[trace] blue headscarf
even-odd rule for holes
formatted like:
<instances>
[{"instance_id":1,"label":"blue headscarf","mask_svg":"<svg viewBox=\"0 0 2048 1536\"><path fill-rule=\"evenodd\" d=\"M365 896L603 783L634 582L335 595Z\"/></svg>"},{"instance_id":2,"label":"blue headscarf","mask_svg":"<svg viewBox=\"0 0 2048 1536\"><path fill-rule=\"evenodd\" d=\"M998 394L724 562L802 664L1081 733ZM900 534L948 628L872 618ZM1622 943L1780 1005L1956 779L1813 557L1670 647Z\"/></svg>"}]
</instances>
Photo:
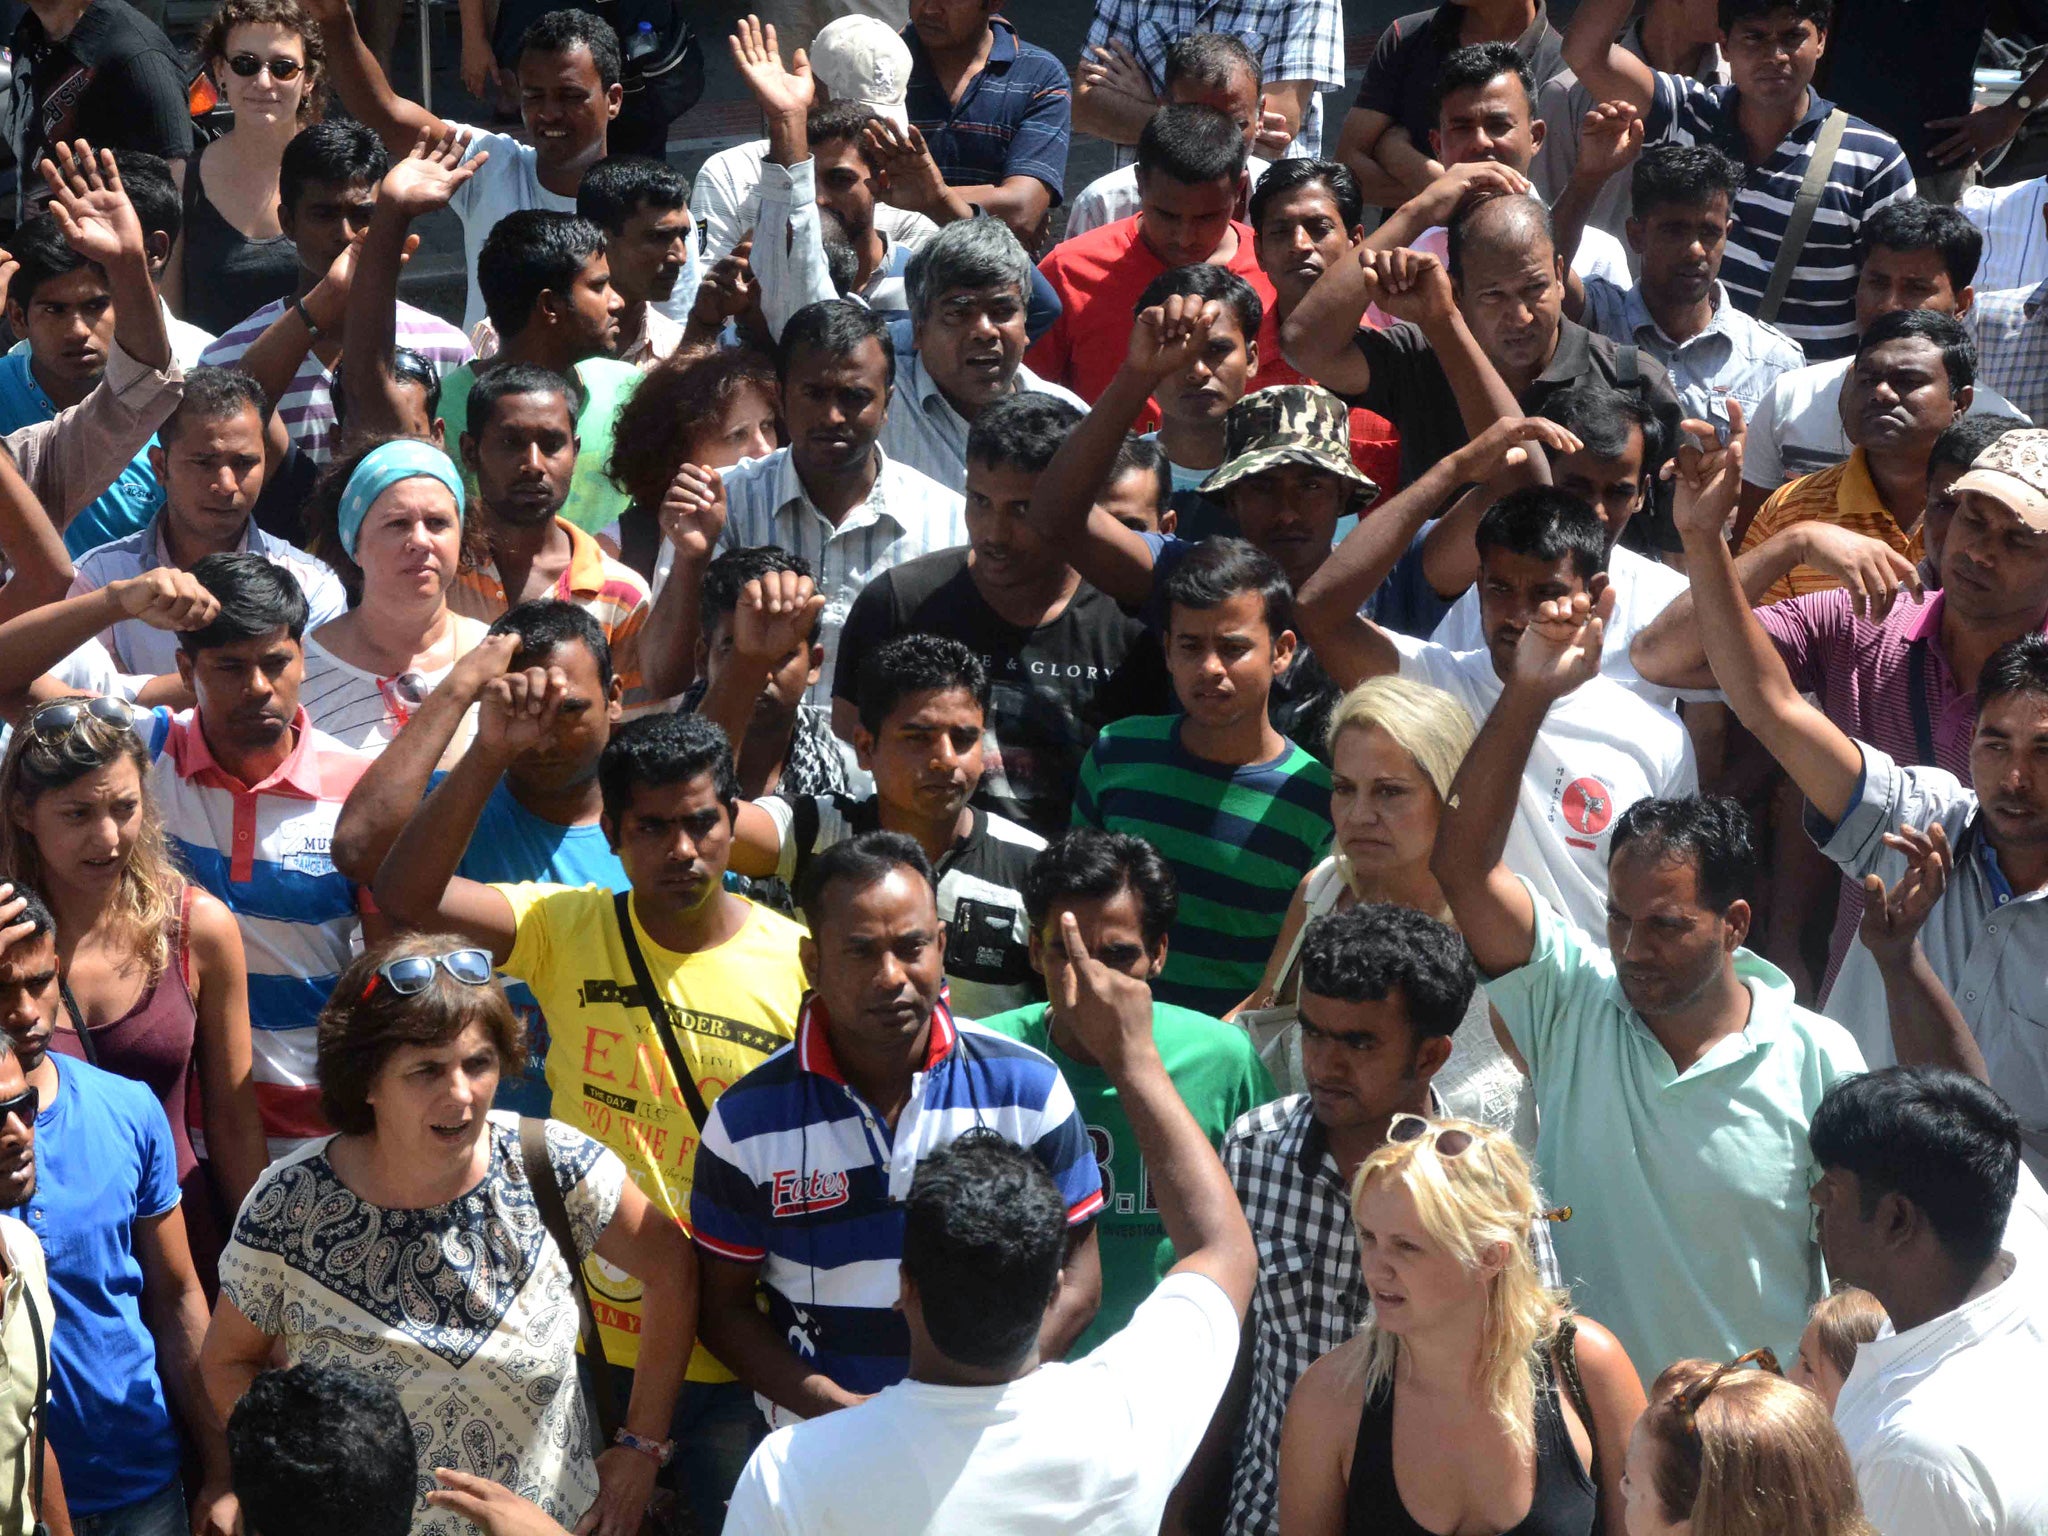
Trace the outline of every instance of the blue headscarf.
<instances>
[{"instance_id":1,"label":"blue headscarf","mask_svg":"<svg viewBox=\"0 0 2048 1536\"><path fill-rule=\"evenodd\" d=\"M384 492L407 479L423 477L437 480L451 490L459 521L466 507L463 481L445 452L429 443L412 439L397 439L381 445L366 455L353 471L341 497L338 514L338 537L350 560L356 559L359 532L371 507Z\"/></svg>"}]
</instances>

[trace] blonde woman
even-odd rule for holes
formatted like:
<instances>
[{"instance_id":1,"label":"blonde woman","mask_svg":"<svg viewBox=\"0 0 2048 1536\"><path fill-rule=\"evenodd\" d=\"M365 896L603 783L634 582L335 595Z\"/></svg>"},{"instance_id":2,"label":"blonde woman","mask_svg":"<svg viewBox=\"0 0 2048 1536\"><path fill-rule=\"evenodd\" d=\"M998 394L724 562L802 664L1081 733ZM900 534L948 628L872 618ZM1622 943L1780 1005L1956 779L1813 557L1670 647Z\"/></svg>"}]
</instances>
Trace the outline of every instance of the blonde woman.
<instances>
[{"instance_id":1,"label":"blonde woman","mask_svg":"<svg viewBox=\"0 0 2048 1536\"><path fill-rule=\"evenodd\" d=\"M1861 1345L1876 1340L1890 1321L1883 1305L1868 1291L1838 1283L1831 1292L1812 1307L1800 1340L1796 1362L1787 1374L1788 1380L1817 1394L1832 1413Z\"/></svg>"},{"instance_id":2,"label":"blonde woman","mask_svg":"<svg viewBox=\"0 0 2048 1536\"><path fill-rule=\"evenodd\" d=\"M1475 735L1470 715L1446 692L1409 679L1389 675L1369 680L1348 692L1333 710L1327 731L1332 783L1330 814L1336 832L1334 852L1308 873L1296 890L1259 989L1233 1012L1259 1037L1263 1018L1273 1031L1260 1050L1283 1093L1303 1090L1298 1032L1276 1027L1297 998L1301 939L1309 920L1362 903L1383 902L1411 908L1452 926L1448 907L1428 866L1444 798ZM1477 992L1452 1039L1452 1055L1431 1083L1454 1112L1510 1131L1524 1147L1534 1146L1535 1122L1527 1079L1497 1041L1484 992Z\"/></svg>"},{"instance_id":3,"label":"blonde woman","mask_svg":"<svg viewBox=\"0 0 2048 1536\"><path fill-rule=\"evenodd\" d=\"M1648 1406L1630 1437L1625 1464L1626 1536L1876 1536L1864 1513L1847 1449L1821 1397L1780 1377L1772 1351L1759 1349L1724 1366L1703 1360L1680 1361L1662 1372L1651 1389Z\"/></svg>"},{"instance_id":4,"label":"blonde woman","mask_svg":"<svg viewBox=\"0 0 2048 1536\"><path fill-rule=\"evenodd\" d=\"M296 0L224 0L200 34L200 50L207 73L234 116L230 131L198 150L184 169L184 224L165 271L165 296L172 307L193 324L218 336L272 301L289 300L296 292L300 269L295 244L280 224L280 170L289 140L320 116L325 62L320 30Z\"/></svg>"},{"instance_id":5,"label":"blonde woman","mask_svg":"<svg viewBox=\"0 0 2048 1536\"><path fill-rule=\"evenodd\" d=\"M1622 1530L1622 1446L1645 1400L1635 1371L1621 1345L1598 1323L1571 1317L1560 1294L1543 1287L1531 1256L1530 1232L1541 1216L1527 1163L1509 1136L1475 1121L1396 1117L1387 1143L1365 1160L1353 1181L1351 1202L1373 1314L1365 1329L1306 1370L1290 1399L1280 1443L1280 1536L1423 1536L1450 1531L1476 1536L1576 1536Z\"/></svg>"},{"instance_id":6,"label":"blonde woman","mask_svg":"<svg viewBox=\"0 0 2048 1536\"><path fill-rule=\"evenodd\" d=\"M189 1237L203 1278L209 1278L226 1230L188 1131L188 1090L196 1084L207 1151L221 1206L231 1215L266 1166L267 1151L254 1088L245 958L236 919L219 900L187 884L173 860L150 786L149 759L126 706L110 699L74 697L48 701L31 711L0 764L0 879L39 892L55 916L65 1006L50 1048L145 1083L164 1106L171 1124Z\"/></svg>"}]
</instances>

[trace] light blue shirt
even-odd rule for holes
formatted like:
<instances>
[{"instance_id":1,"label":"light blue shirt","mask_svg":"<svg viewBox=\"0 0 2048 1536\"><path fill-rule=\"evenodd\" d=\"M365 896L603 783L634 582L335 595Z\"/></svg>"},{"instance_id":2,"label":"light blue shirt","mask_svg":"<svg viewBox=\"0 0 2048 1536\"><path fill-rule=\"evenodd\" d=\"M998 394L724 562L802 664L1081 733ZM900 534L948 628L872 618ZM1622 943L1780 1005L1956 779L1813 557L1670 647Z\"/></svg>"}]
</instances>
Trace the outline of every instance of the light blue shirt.
<instances>
[{"instance_id":1,"label":"light blue shirt","mask_svg":"<svg viewBox=\"0 0 2048 1536\"><path fill-rule=\"evenodd\" d=\"M1484 985L1531 1073L1540 1119L1536 1158L1547 1197L1575 1212L1554 1234L1559 1263L1577 1308L1616 1333L1645 1382L1680 1358L1727 1359L1761 1345L1792 1359L1808 1308L1825 1288L1807 1193L1817 1174L1807 1138L1813 1112L1831 1085L1864 1069L1863 1056L1842 1026L1798 1006L1788 977L1746 949L1735 952L1736 973L1753 998L1748 1024L1683 1072L1625 998L1609 951L1556 913L1531 887L1536 932L1529 963Z\"/></svg>"},{"instance_id":2,"label":"light blue shirt","mask_svg":"<svg viewBox=\"0 0 2048 1536\"><path fill-rule=\"evenodd\" d=\"M1635 344L1665 366L1687 416L1724 425L1730 421L1727 400L1739 400L1746 421L1754 421L1759 404L1780 376L1805 365L1803 350L1788 335L1736 308L1720 281L1715 282L1712 319L1701 333L1682 342L1671 339L1652 318L1639 288L1622 288L1600 276L1583 277L1586 297L1584 324L1620 344Z\"/></svg>"}]
</instances>

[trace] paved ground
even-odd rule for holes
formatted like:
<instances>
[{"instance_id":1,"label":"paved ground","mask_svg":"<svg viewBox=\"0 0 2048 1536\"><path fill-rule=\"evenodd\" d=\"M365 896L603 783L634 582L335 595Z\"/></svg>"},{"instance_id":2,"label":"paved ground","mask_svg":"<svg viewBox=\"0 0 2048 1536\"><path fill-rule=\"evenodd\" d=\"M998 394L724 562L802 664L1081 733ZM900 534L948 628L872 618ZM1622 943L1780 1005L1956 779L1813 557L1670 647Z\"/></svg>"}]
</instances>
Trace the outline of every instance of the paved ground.
<instances>
[{"instance_id":1,"label":"paved ground","mask_svg":"<svg viewBox=\"0 0 2048 1536\"><path fill-rule=\"evenodd\" d=\"M733 20L749 8L732 0L700 0L689 9L707 53L707 84L703 100L671 129L669 160L690 176L708 155L733 143L760 136L758 113L731 65L725 46ZM457 227L452 215L443 215L422 225L423 247L406 271L405 292L409 302L458 319L465 279ZM1015 0L1010 11L1028 37L1071 64L1078 57L1094 9L1093 0ZM458 51L451 8L434 10L433 105L438 112L479 125L488 121L483 107L463 92L456 72ZM846 0L775 0L760 13L778 26L785 53L809 39L823 22L851 8ZM1373 36L1389 20L1413 7L1419 0L1347 0L1348 68L1354 85ZM1069 159L1069 187L1074 190L1109 168L1109 149L1099 141L1077 136ZM392 72L400 89L417 96L417 37L409 26L402 36ZM1346 98L1334 94L1325 101L1326 132L1332 145ZM904 0L883 0L877 13L899 25L905 20Z\"/></svg>"}]
</instances>

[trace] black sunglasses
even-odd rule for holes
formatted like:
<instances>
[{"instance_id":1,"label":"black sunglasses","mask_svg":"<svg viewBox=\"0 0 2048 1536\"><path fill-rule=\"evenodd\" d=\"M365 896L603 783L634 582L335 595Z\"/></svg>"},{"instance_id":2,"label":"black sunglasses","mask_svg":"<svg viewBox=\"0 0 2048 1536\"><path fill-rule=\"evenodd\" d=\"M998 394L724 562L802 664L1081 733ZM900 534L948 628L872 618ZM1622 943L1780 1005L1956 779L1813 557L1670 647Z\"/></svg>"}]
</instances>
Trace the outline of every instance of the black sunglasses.
<instances>
[{"instance_id":1,"label":"black sunglasses","mask_svg":"<svg viewBox=\"0 0 2048 1536\"><path fill-rule=\"evenodd\" d=\"M8 1117L18 1117L24 1126L33 1128L39 1111L39 1091L31 1085L24 1092L6 1100L0 1100L0 1128L4 1128Z\"/></svg>"},{"instance_id":2,"label":"black sunglasses","mask_svg":"<svg viewBox=\"0 0 2048 1536\"><path fill-rule=\"evenodd\" d=\"M251 53L239 53L227 59L228 68L239 77L252 78L267 67L273 79L279 82L288 82L299 76L306 67L302 61L285 56L266 59Z\"/></svg>"}]
</instances>

